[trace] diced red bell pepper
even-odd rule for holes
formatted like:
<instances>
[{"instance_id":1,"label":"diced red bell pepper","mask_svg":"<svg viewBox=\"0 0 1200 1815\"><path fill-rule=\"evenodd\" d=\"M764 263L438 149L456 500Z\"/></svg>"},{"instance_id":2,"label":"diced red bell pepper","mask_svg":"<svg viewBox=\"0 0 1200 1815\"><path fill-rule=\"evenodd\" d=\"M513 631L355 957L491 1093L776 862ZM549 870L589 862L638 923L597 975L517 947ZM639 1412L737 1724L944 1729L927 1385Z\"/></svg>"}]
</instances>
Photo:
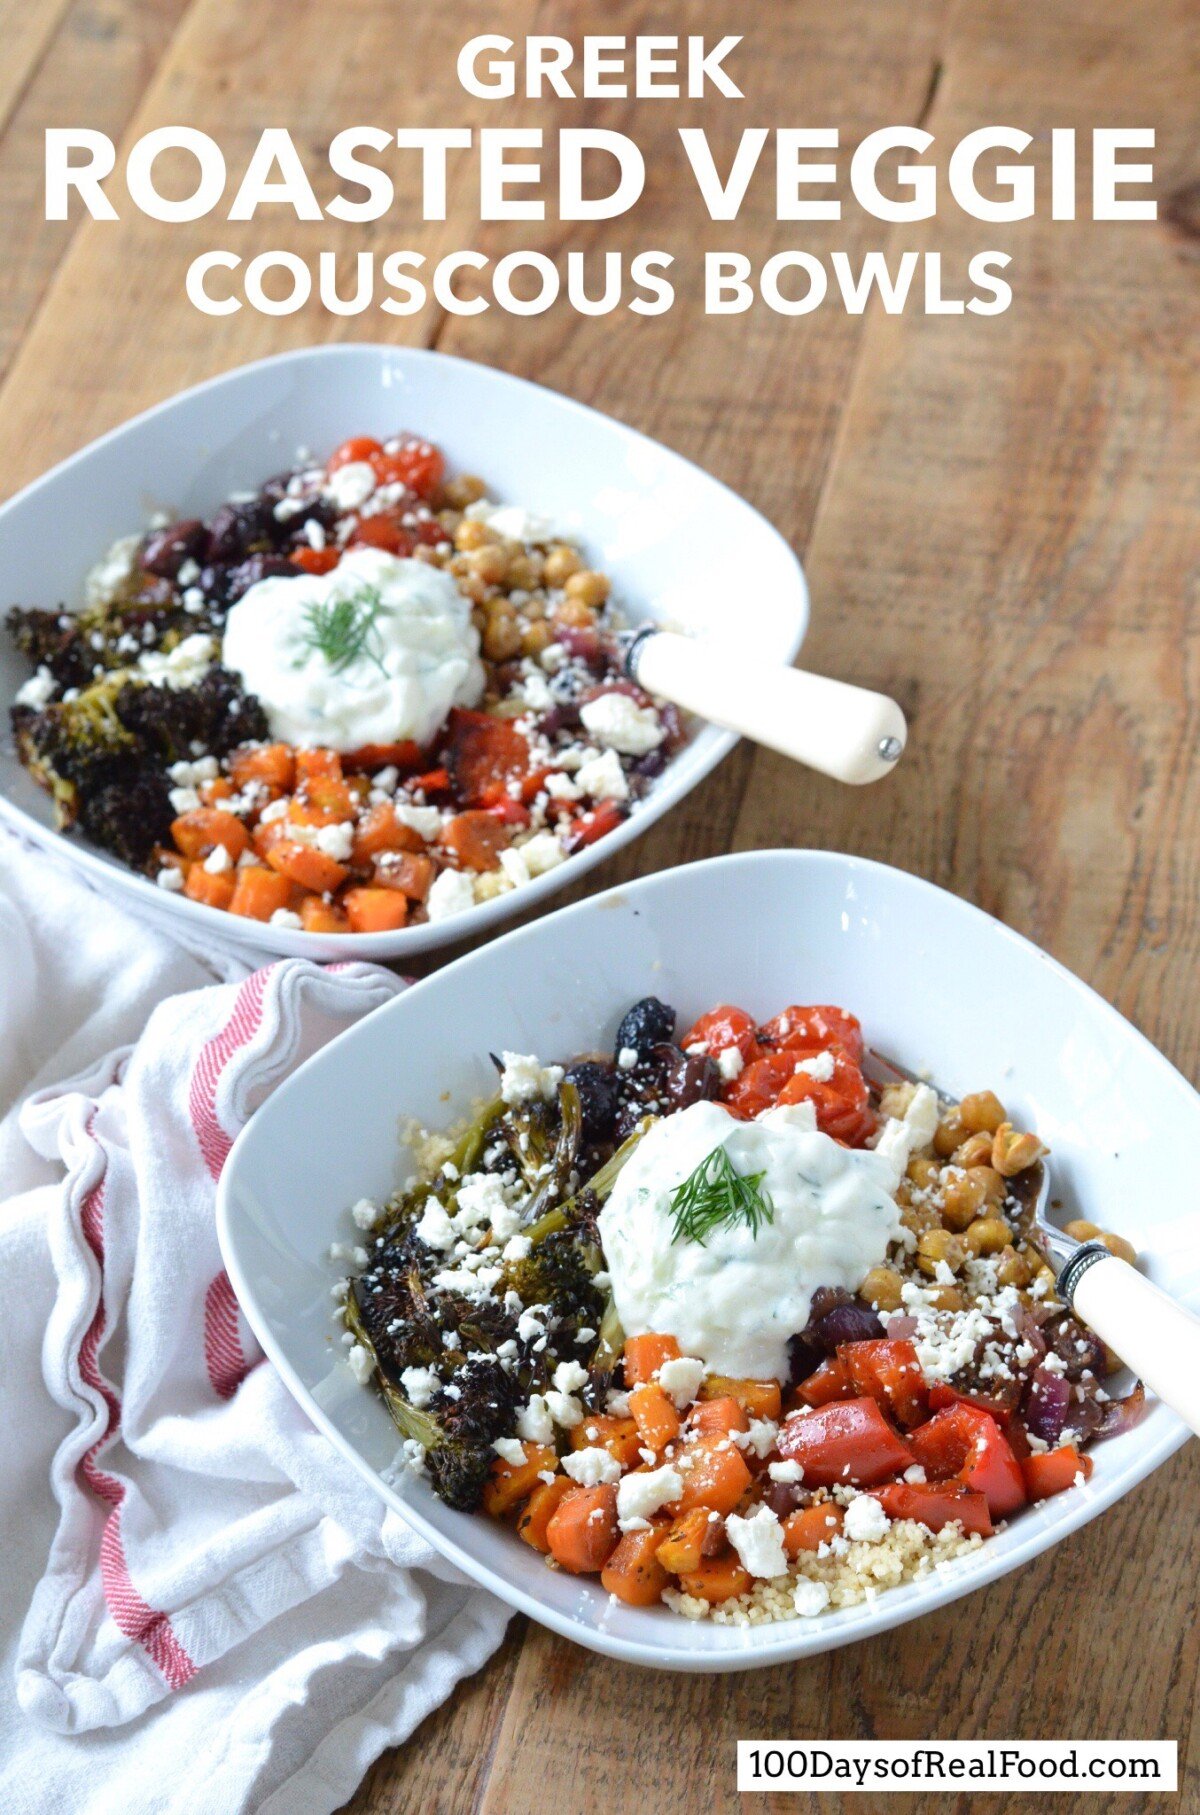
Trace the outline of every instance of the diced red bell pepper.
<instances>
[{"instance_id":1,"label":"diced red bell pepper","mask_svg":"<svg viewBox=\"0 0 1200 1815\"><path fill-rule=\"evenodd\" d=\"M783 1423L777 1443L781 1456L801 1463L806 1486L855 1485L865 1487L875 1486L910 1467L914 1456L871 1398L838 1401L812 1411L791 1414Z\"/></svg>"},{"instance_id":2,"label":"diced red bell pepper","mask_svg":"<svg viewBox=\"0 0 1200 1815\"><path fill-rule=\"evenodd\" d=\"M910 1436L912 1455L936 1481L956 1480L973 1491L985 1493L993 1519L1005 1518L1025 1504L1026 1496L1021 1466L995 1419L975 1407L963 1403L939 1412Z\"/></svg>"},{"instance_id":3,"label":"diced red bell pepper","mask_svg":"<svg viewBox=\"0 0 1200 1815\"><path fill-rule=\"evenodd\" d=\"M957 1482L935 1485L894 1482L873 1490L873 1496L892 1520L915 1520L936 1533L952 1522L959 1522L966 1533L977 1532L984 1536L992 1536L993 1526L985 1494L972 1491Z\"/></svg>"},{"instance_id":4,"label":"diced red bell pepper","mask_svg":"<svg viewBox=\"0 0 1200 1815\"><path fill-rule=\"evenodd\" d=\"M762 1046L776 1049L805 1051L822 1050L836 1045L842 1047L856 1064L861 1063L864 1047L861 1025L855 1016L835 1005L791 1006L759 1027L758 1038Z\"/></svg>"},{"instance_id":5,"label":"diced red bell pepper","mask_svg":"<svg viewBox=\"0 0 1200 1815\"><path fill-rule=\"evenodd\" d=\"M628 806L614 799L598 802L595 808L576 817L572 822L564 840L564 850L570 855L597 842L619 827L628 816Z\"/></svg>"},{"instance_id":6,"label":"diced red bell pepper","mask_svg":"<svg viewBox=\"0 0 1200 1815\"><path fill-rule=\"evenodd\" d=\"M487 714L456 708L450 712L445 749L445 763L453 780L458 798L467 806L486 807L501 804L513 798L509 791L509 782L522 783L529 772L529 745L523 734L510 722Z\"/></svg>"},{"instance_id":7,"label":"diced red bell pepper","mask_svg":"<svg viewBox=\"0 0 1200 1815\"><path fill-rule=\"evenodd\" d=\"M1075 1485L1080 1473L1085 1480L1091 1476L1093 1466L1091 1458L1081 1453L1075 1446L1067 1444L1047 1452L1029 1455L1020 1463L1028 1499L1034 1503L1053 1496Z\"/></svg>"},{"instance_id":8,"label":"diced red bell pepper","mask_svg":"<svg viewBox=\"0 0 1200 1815\"><path fill-rule=\"evenodd\" d=\"M1001 1428L1008 1432L1020 1401L1024 1383L1019 1377L1015 1377L999 1394L965 1393L944 1382L934 1382L929 1388L929 1408L932 1413L960 1404L972 1406L994 1418Z\"/></svg>"},{"instance_id":9,"label":"diced red bell pepper","mask_svg":"<svg viewBox=\"0 0 1200 1815\"><path fill-rule=\"evenodd\" d=\"M837 1400L854 1398L857 1392L841 1359L835 1355L828 1358L796 1388L799 1396L808 1406L816 1408Z\"/></svg>"},{"instance_id":10,"label":"diced red bell pepper","mask_svg":"<svg viewBox=\"0 0 1200 1815\"><path fill-rule=\"evenodd\" d=\"M343 767L352 770L372 770L390 765L407 770L417 768L423 759L422 747L413 740L402 740L397 742L365 744L343 755Z\"/></svg>"},{"instance_id":11,"label":"diced red bell pepper","mask_svg":"<svg viewBox=\"0 0 1200 1815\"><path fill-rule=\"evenodd\" d=\"M838 1351L838 1360L843 1364L855 1393L873 1398L902 1427L911 1428L922 1423L929 1414L929 1392L915 1346L908 1340L883 1338L843 1344Z\"/></svg>"}]
</instances>

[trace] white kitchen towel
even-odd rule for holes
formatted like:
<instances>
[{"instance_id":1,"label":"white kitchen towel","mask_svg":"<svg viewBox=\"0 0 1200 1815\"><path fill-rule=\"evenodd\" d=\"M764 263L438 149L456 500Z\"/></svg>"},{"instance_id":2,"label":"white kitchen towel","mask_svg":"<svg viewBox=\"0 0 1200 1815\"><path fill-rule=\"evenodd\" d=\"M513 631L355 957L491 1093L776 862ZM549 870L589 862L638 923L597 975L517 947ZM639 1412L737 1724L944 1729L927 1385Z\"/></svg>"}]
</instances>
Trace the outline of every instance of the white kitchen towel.
<instances>
[{"instance_id":1,"label":"white kitchen towel","mask_svg":"<svg viewBox=\"0 0 1200 1815\"><path fill-rule=\"evenodd\" d=\"M24 1815L121 1807L129 1815L218 1815L250 1808L282 1815L322 1815L347 1797L379 1750L401 1739L500 1643L508 1611L465 1583L370 1495L305 1419L254 1344L221 1267L213 1221L214 1185L235 1134L253 1108L311 1051L402 986L379 967L279 961L237 981L171 995L149 1014L131 985L140 974L147 994L204 978L205 960L173 952L165 934L138 925L71 875L54 877L55 913L69 893L90 931L75 950L28 933L31 878L46 860L0 833L0 909L6 1014L27 1015L43 989L43 956L67 973L45 983L60 1021L73 993L81 1011L111 987L121 1006L92 1013L97 1026L64 1035L87 1069L68 1083L44 1085L6 1118L5 1200L0 1210L0 1370L6 1401L6 1469L0 1472L0 1516L7 1544L0 1626L0 1807ZM133 1045L96 1057L95 1036L140 1014L146 1025ZM116 973L81 975L97 951L128 957ZM53 1056L28 1022L25 1037L44 1071Z\"/></svg>"}]
</instances>

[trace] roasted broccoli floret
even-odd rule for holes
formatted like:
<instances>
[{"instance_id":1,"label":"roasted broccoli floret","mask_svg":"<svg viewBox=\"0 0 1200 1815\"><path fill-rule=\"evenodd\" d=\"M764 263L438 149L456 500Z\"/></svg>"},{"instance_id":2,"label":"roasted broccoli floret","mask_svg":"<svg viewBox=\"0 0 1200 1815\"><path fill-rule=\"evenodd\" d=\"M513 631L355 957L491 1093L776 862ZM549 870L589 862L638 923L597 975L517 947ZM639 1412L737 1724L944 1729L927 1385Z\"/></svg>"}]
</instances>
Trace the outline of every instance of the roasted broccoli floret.
<instances>
[{"instance_id":1,"label":"roasted broccoli floret","mask_svg":"<svg viewBox=\"0 0 1200 1815\"><path fill-rule=\"evenodd\" d=\"M595 1329L603 1310L604 1299L593 1283L593 1275L601 1265L600 1252L570 1227L550 1233L533 1246L525 1258L505 1263L498 1291L515 1291L526 1306L546 1306L555 1318L556 1329L572 1338L580 1327Z\"/></svg>"},{"instance_id":2,"label":"roasted broccoli floret","mask_svg":"<svg viewBox=\"0 0 1200 1815\"><path fill-rule=\"evenodd\" d=\"M266 719L257 700L243 692L234 677L221 667L212 667L195 688L171 690L117 671L81 689L76 697L39 708L14 706L12 720L18 753L35 778L52 793L61 829L76 826L100 847L135 868L146 867L155 846L167 841L173 816L167 765L201 750L220 756L244 741L266 736Z\"/></svg>"}]
</instances>

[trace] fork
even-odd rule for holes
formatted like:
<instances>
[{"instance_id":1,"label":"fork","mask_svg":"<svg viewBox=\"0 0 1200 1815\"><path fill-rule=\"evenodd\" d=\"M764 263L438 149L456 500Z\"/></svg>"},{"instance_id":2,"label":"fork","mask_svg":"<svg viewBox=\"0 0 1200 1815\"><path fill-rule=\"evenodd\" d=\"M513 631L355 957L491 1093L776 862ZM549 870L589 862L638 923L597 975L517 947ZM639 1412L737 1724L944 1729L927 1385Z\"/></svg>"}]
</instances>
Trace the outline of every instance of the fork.
<instances>
[{"instance_id":1,"label":"fork","mask_svg":"<svg viewBox=\"0 0 1200 1815\"><path fill-rule=\"evenodd\" d=\"M1056 1295L1169 1407L1195 1432L1200 1435L1200 1319L1096 1239L1079 1242L1051 1221L1047 1213L1051 1187L1050 1170L1044 1159L1039 1162L1037 1182L1025 1205L1021 1231L1054 1271ZM863 1070L875 1084L922 1081L895 1061L868 1050ZM931 1083L943 1105L956 1101Z\"/></svg>"}]
</instances>

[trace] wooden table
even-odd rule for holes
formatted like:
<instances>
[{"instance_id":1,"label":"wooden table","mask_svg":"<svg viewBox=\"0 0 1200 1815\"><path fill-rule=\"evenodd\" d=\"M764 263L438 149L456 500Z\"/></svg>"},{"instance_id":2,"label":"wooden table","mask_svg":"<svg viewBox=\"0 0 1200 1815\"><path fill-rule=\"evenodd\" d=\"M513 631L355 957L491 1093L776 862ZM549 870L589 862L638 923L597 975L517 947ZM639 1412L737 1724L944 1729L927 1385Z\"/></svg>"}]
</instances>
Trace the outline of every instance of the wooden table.
<instances>
[{"instance_id":1,"label":"wooden table","mask_svg":"<svg viewBox=\"0 0 1200 1815\"><path fill-rule=\"evenodd\" d=\"M731 849L806 844L863 852L924 874L1008 920L1093 982L1194 1078L1200 1068L1200 620L1196 608L1200 392L1195 381L1200 159L1185 0L1093 0L733 5L732 0L614 1L513 0L484 9L387 0L1 0L0 183L7 259L0 309L0 487L5 493L134 410L247 357L342 335L416 341L522 372L616 414L702 463L761 507L805 555L817 608L806 662L899 695L912 717L912 746L896 779L875 790L847 791L744 748L596 883ZM357 1812L733 1810L734 1737L1172 1737L1188 1774L1182 1797L1080 1798L1087 1810L1196 1807L1200 1452L1190 1447L1111 1513L1011 1579L901 1631L791 1668L716 1680L639 1673L585 1654L517 1618L501 1651L399 1752L381 1759L350 1806ZM452 187L447 222L421 226L412 160L394 219L374 225L44 224L40 140L45 126L87 124L126 140L159 124L189 122L217 135L235 168L265 123L286 123L306 149L359 121L390 124L602 124L632 131L648 154L648 191L632 220L594 226L479 227L472 186ZM241 251L463 246L618 249L739 247L757 260L782 247L940 249L948 273L990 243L1012 251L1016 299L997 319L841 312L704 319L693 281L663 317L382 316L202 317L183 298L183 271L194 253L220 243ZM881 123L922 121L944 143L981 124L1008 121L1036 134L1042 168L1050 126L1154 125L1158 194L1169 217L1148 225L1029 222L986 228L947 208L935 223L887 229L850 206L841 224L778 226L770 185L756 185L739 223L701 228L673 135L679 123L707 123L727 150L742 124L837 124L847 146ZM745 103L483 104L458 89L453 58L465 37L502 23L513 38L534 31L745 31L734 65ZM968 1809L965 1796L898 1798L889 1809ZM986 1807L1019 1815L1031 1802L996 1796ZM987 978L964 1014L989 1013Z\"/></svg>"}]
</instances>

